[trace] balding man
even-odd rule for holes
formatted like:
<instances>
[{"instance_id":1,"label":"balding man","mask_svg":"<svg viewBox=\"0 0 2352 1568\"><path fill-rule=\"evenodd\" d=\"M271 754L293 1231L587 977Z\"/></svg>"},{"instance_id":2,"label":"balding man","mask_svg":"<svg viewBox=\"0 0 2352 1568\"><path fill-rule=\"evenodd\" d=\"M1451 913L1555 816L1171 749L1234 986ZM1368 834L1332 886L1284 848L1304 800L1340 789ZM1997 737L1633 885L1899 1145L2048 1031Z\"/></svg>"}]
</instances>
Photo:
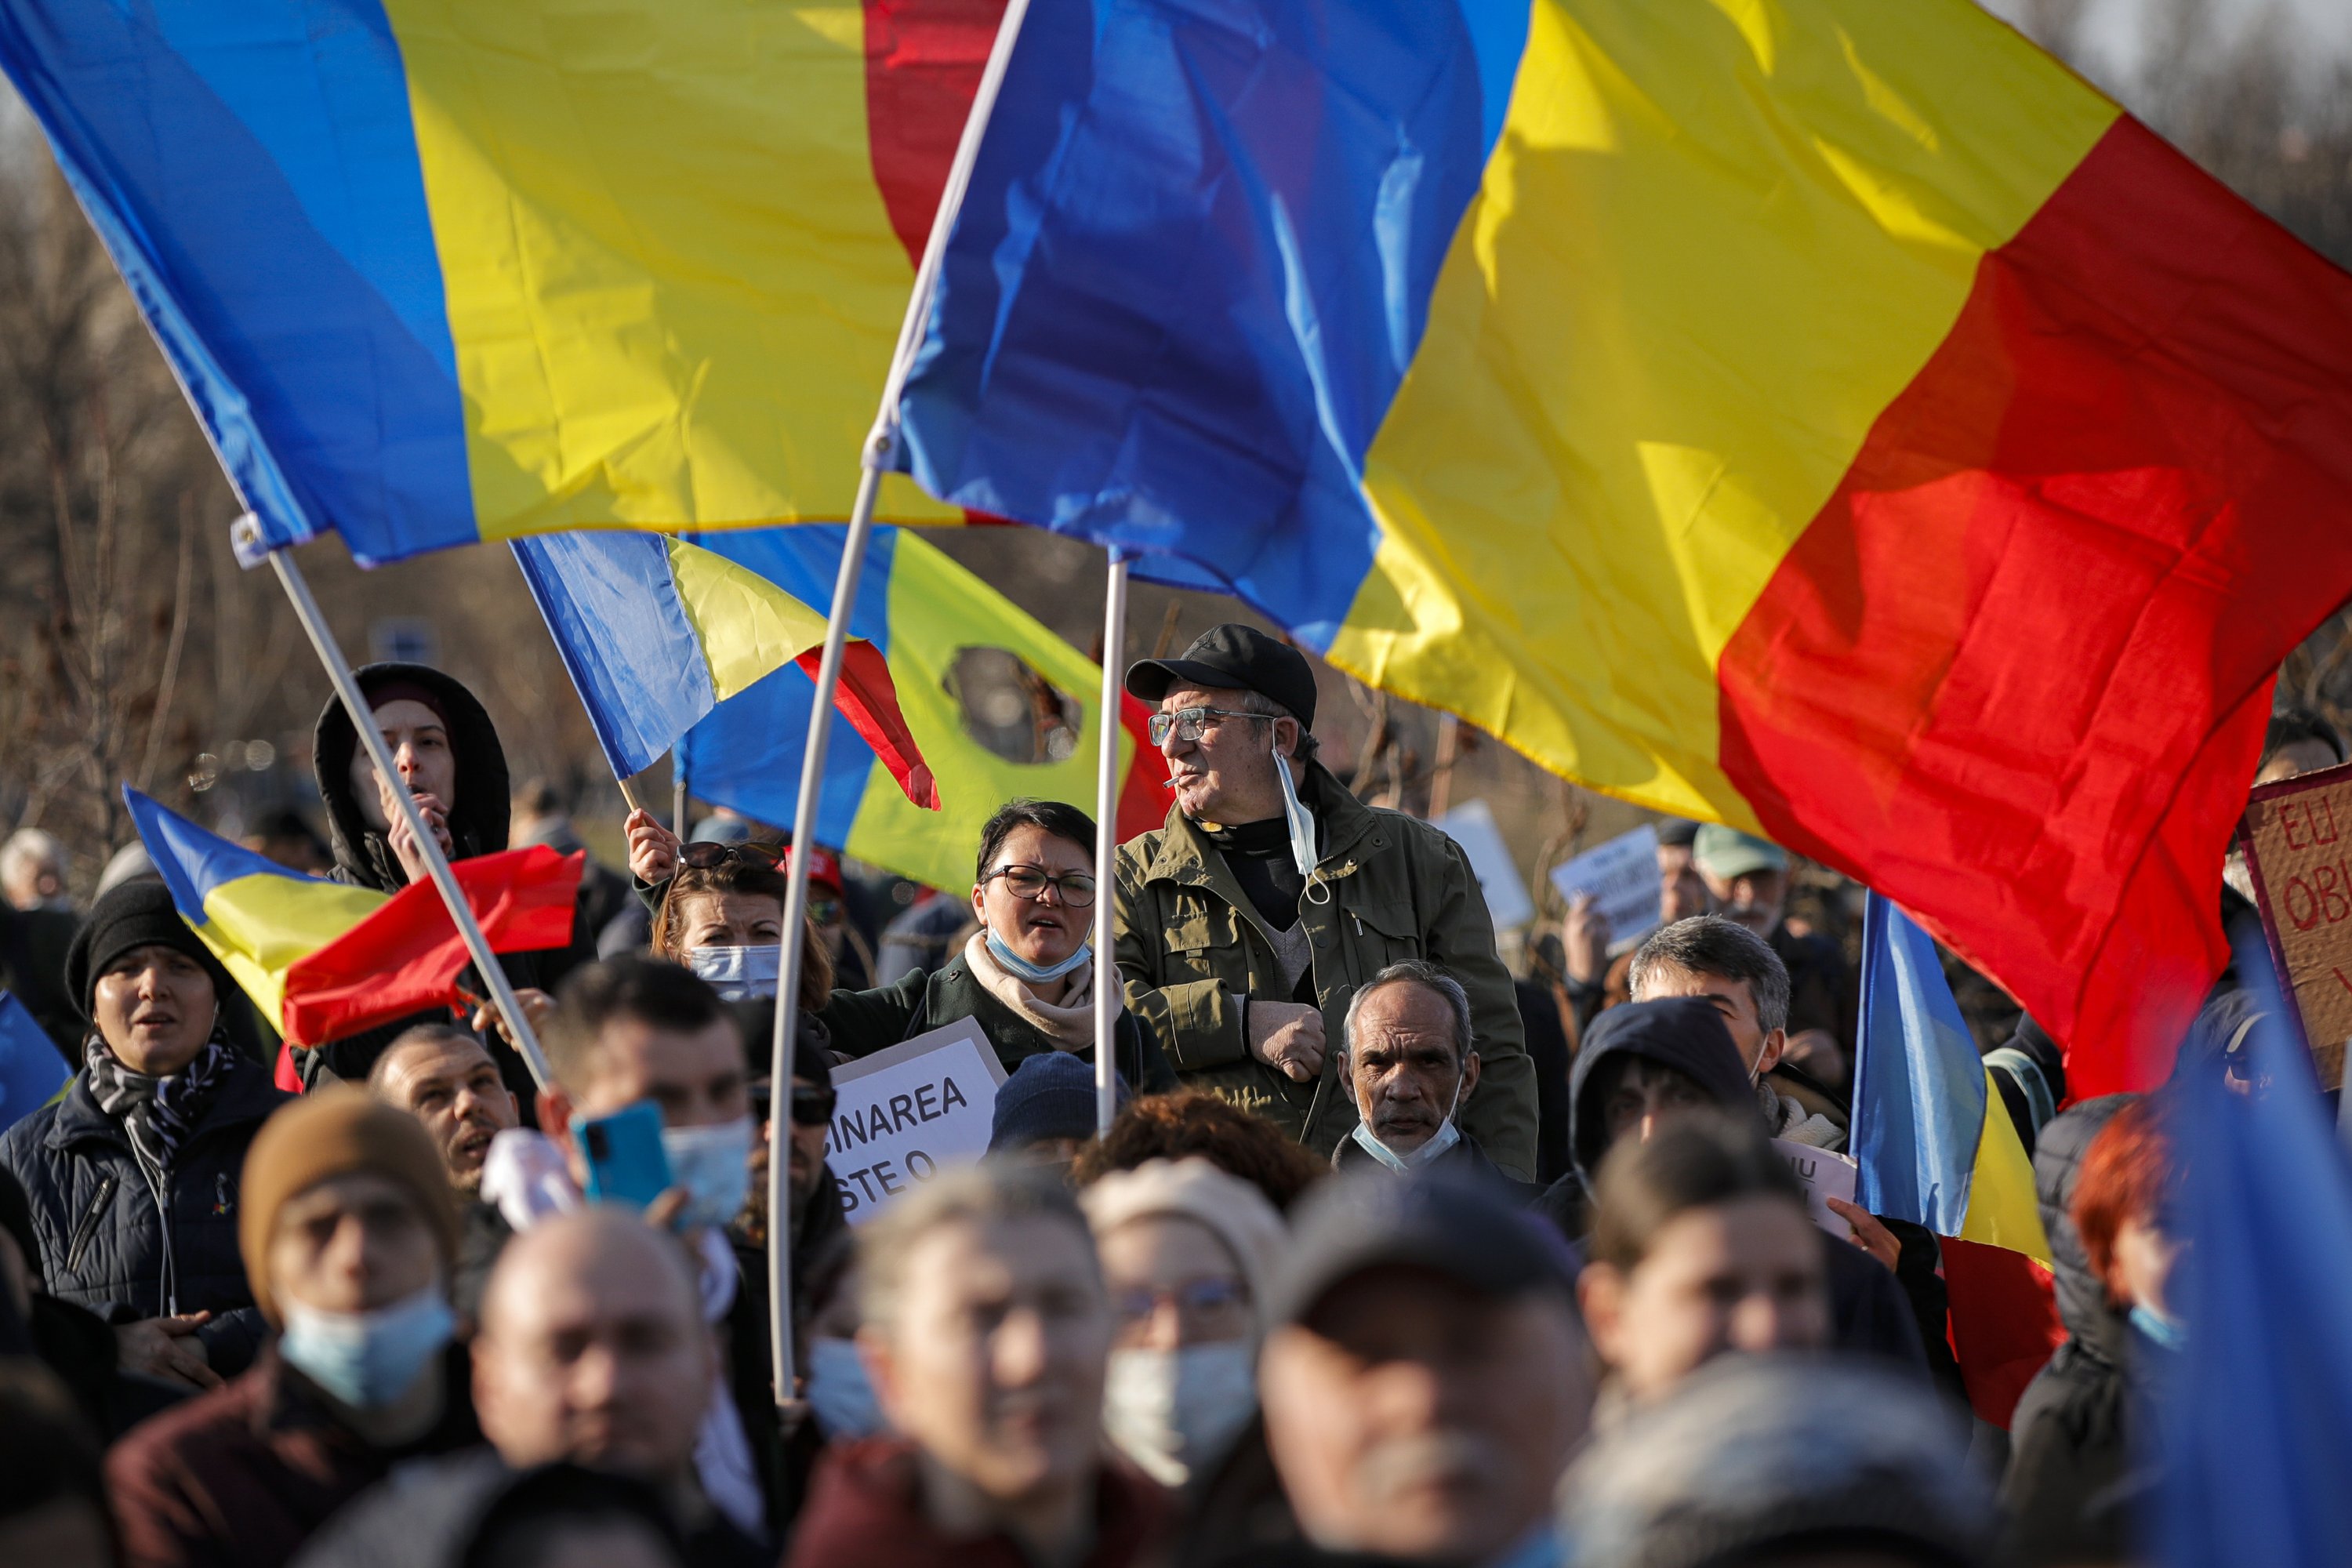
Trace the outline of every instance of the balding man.
<instances>
[{"instance_id":1,"label":"balding man","mask_svg":"<svg viewBox=\"0 0 2352 1568\"><path fill-rule=\"evenodd\" d=\"M1470 1001L1462 984L1437 965L1408 960L1382 969L1354 994L1343 1026L1340 1068L1359 1115L1355 1128L1332 1156L1336 1169L1382 1168L1401 1175L1433 1170L1489 1184L1500 1194L1524 1205L1540 1190L1503 1173L1459 1121L1460 1110L1480 1081L1481 1058L1473 1029Z\"/></svg>"},{"instance_id":2,"label":"balding man","mask_svg":"<svg viewBox=\"0 0 2352 1568\"><path fill-rule=\"evenodd\" d=\"M365 1087L374 1099L416 1117L432 1138L454 1189L469 1200L478 1194L484 1162L495 1135L520 1124L520 1109L515 1096L506 1088L499 1068L478 1037L450 1024L427 1024L409 1028L394 1038L371 1069Z\"/></svg>"}]
</instances>

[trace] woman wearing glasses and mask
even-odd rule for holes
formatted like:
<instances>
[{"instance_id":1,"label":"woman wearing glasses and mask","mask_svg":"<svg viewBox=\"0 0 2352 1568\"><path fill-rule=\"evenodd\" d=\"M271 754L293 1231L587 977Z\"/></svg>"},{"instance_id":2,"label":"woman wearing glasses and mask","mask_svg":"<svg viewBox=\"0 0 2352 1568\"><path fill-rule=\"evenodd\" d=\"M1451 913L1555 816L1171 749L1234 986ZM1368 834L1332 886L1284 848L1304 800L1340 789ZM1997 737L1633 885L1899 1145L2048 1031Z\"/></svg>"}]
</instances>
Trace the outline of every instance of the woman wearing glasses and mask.
<instances>
[{"instance_id":1,"label":"woman wearing glasses and mask","mask_svg":"<svg viewBox=\"0 0 2352 1568\"><path fill-rule=\"evenodd\" d=\"M836 1050L858 1058L965 1018L973 1019L1009 1073L1025 1058L1058 1049L1091 1059L1094 1037L1092 924L1097 889L1093 858L1096 827L1088 815L1066 804L1019 798L1001 808L983 826L971 902L981 927L938 972L912 971L894 984L873 990L835 992L821 1015ZM1122 1009L1116 1028L1116 1068L1128 1083L1149 1094L1173 1089L1178 1082L1157 1037L1139 1028L1134 1015Z\"/></svg>"}]
</instances>

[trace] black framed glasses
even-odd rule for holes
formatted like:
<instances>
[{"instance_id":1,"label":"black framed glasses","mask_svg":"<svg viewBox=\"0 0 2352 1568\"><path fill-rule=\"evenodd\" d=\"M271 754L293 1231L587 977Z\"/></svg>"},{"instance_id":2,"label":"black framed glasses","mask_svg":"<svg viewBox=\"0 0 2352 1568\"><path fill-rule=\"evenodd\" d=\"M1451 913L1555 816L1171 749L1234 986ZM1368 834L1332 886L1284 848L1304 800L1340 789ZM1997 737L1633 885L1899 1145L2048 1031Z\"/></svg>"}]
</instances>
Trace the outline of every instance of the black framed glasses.
<instances>
[{"instance_id":1,"label":"black framed glasses","mask_svg":"<svg viewBox=\"0 0 2352 1568\"><path fill-rule=\"evenodd\" d=\"M710 870L733 862L751 864L772 869L781 867L787 858L789 849L780 845L755 843L730 844L704 841L683 844L678 850L678 863L683 868L697 870Z\"/></svg>"},{"instance_id":2,"label":"black framed glasses","mask_svg":"<svg viewBox=\"0 0 2352 1568\"><path fill-rule=\"evenodd\" d=\"M1090 907L1096 900L1097 882L1092 874L1073 872L1052 876L1041 868L1018 863L999 868L983 877L983 883L1002 878L1008 891L1018 899L1040 900L1048 887L1056 889L1064 905L1075 909Z\"/></svg>"},{"instance_id":3,"label":"black framed glasses","mask_svg":"<svg viewBox=\"0 0 2352 1568\"><path fill-rule=\"evenodd\" d=\"M1274 721L1280 716L1203 706L1193 706L1169 712L1156 712L1149 716L1148 731L1150 742L1155 747L1166 745L1171 733L1180 743L1194 743L1200 741L1204 731L1213 720L1227 718Z\"/></svg>"}]
</instances>

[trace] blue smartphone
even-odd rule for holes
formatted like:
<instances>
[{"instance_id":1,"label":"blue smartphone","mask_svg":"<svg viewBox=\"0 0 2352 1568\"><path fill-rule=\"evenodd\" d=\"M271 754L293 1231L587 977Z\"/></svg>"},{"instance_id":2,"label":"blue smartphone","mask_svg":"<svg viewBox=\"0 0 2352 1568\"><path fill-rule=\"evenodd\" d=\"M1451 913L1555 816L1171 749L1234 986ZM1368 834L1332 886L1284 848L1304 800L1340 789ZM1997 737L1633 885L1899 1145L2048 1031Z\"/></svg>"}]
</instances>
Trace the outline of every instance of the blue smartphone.
<instances>
[{"instance_id":1,"label":"blue smartphone","mask_svg":"<svg viewBox=\"0 0 2352 1568\"><path fill-rule=\"evenodd\" d=\"M656 1103L642 1100L602 1118L573 1118L570 1128L583 1154L587 1169L586 1195L593 1202L614 1204L641 1210L672 1184L670 1167L661 1141L662 1119Z\"/></svg>"}]
</instances>

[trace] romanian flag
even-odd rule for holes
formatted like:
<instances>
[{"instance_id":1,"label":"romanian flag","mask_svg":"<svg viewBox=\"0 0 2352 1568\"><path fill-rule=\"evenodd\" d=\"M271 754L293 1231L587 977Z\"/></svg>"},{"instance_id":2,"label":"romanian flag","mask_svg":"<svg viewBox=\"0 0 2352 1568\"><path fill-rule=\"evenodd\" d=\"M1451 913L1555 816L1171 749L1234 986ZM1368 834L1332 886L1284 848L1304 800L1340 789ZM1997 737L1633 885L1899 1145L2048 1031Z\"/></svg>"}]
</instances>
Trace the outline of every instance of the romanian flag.
<instances>
[{"instance_id":1,"label":"romanian flag","mask_svg":"<svg viewBox=\"0 0 2352 1568\"><path fill-rule=\"evenodd\" d=\"M1754 831L1885 889L2016 995L2066 1046L2083 1094L2149 1081L2222 962L2218 870L2251 773L2276 666L2352 589L2352 283L1970 0L1271 0L1209 7L1160 0L1034 0L983 143L905 405L908 461L931 494L963 506L1197 563L1348 672L1478 724L1550 769L1644 805Z\"/></svg>"},{"instance_id":2,"label":"romanian flag","mask_svg":"<svg viewBox=\"0 0 2352 1568\"><path fill-rule=\"evenodd\" d=\"M915 532L882 527L873 534L849 630L895 682L906 730L937 776L936 813L917 809L867 736L836 732L830 741L815 837L862 859L938 888L969 887L981 826L1006 799L1026 795L1090 805L1094 799L1100 668ZM679 670L690 670L697 654L677 636L646 636L635 579L618 604L608 563L615 553L666 548L653 537L607 533L525 541L518 546L551 629L600 732L634 738L614 766L676 744L693 795L762 821L792 821L814 695L807 665L795 663L711 703L678 700ZM742 580L813 604L830 598L845 531L819 525L701 536L698 544ZM1166 814L1165 758L1145 740L1148 710L1125 698L1120 717L1120 837L1158 826ZM1004 702L1018 702L1011 715L975 715L975 701ZM991 668L1000 680L984 694L969 689ZM985 716L1010 721L987 724L994 747L975 731ZM1016 668L1024 690L1000 679Z\"/></svg>"},{"instance_id":3,"label":"romanian flag","mask_svg":"<svg viewBox=\"0 0 2352 1568\"><path fill-rule=\"evenodd\" d=\"M653 534L606 531L516 541L512 547L616 775L625 779L649 767L705 714L789 664L814 678L820 666L828 617L755 572L689 542ZM940 806L937 784L905 721L884 653L866 638L846 642L834 703L909 802L930 811Z\"/></svg>"},{"instance_id":4,"label":"romanian flag","mask_svg":"<svg viewBox=\"0 0 2352 1568\"><path fill-rule=\"evenodd\" d=\"M1946 981L1933 939L1874 890L1866 904L1852 1145L1858 1163L1857 1201L1871 1213L1918 1224L1939 1237L1950 1308L1952 1345L1973 1405L1981 1418L2006 1428L2019 1395L2065 1335L2055 1309L2049 1243L2041 1221L2032 1164Z\"/></svg>"},{"instance_id":5,"label":"romanian flag","mask_svg":"<svg viewBox=\"0 0 2352 1568\"><path fill-rule=\"evenodd\" d=\"M123 796L141 837L183 917L289 1045L319 1045L452 1000L454 983L469 962L462 939L433 885L420 882L392 894L305 876L212 834L125 784ZM455 861L452 868L494 952L558 948L570 942L583 858L539 846Z\"/></svg>"},{"instance_id":6,"label":"romanian flag","mask_svg":"<svg viewBox=\"0 0 2352 1568\"><path fill-rule=\"evenodd\" d=\"M364 563L481 539L578 527L709 528L845 516L930 219L1001 15L1003 0L8 0L0 6L0 58L154 331L260 528L265 549L337 530ZM882 496L887 516L957 521L896 479Z\"/></svg>"}]
</instances>

